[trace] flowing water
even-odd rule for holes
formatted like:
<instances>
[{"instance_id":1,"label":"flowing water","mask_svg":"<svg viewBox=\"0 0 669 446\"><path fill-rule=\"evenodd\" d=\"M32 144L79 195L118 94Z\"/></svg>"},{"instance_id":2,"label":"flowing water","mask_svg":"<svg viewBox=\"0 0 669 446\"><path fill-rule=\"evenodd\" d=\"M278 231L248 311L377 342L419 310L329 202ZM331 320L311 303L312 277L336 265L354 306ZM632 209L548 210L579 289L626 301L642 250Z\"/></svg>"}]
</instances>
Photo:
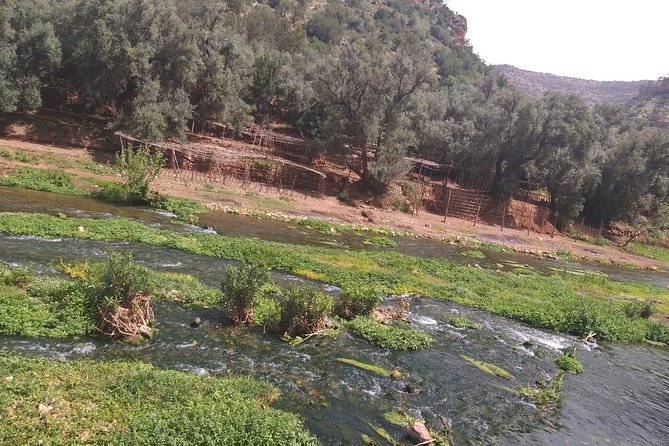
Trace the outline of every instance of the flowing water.
<instances>
[{"instance_id":1,"label":"flowing water","mask_svg":"<svg viewBox=\"0 0 669 446\"><path fill-rule=\"evenodd\" d=\"M283 390L278 406L302 414L309 429L327 445L360 444L361 432L376 438L371 426L381 426L400 439L404 431L384 420L383 412L401 409L439 426L442 417L452 423L456 444L565 444L664 445L669 437L669 353L666 349L620 345L586 346L577 353L586 370L584 374L565 378L562 405L544 413L512 391L516 385L531 385L536 379L546 379L556 373L555 358L577 340L571 337L538 330L499 316L417 295L412 300L411 314L414 325L433 334L435 346L419 352L391 352L358 340L345 333L333 339L319 336L294 347L280 340L278 336L252 329L221 326L221 315L213 309L185 308L170 302L155 303L158 333L151 342L137 346L88 337L65 339L34 339L0 336L0 350L67 360L77 358L142 360L159 366L201 374L245 374L272 382ZM0 236L0 262L33 266L36 270L49 271L54 262L103 258L109 250L132 249L137 260L152 268L192 274L207 283L216 284L227 261L136 243ZM103 208L108 205L73 197L77 201L47 202L35 206L32 211L76 213L99 216L96 212L129 217L164 226L172 224L168 217L140 208ZM225 234L249 234L264 238L308 244L312 238L323 239L323 235L313 231L298 231L269 221L250 225L249 220L239 217L216 229ZM385 378L337 361L341 356L403 372L400 379ZM461 354L497 365L515 375L512 381L484 373L462 359ZM480 330L456 329L444 322L454 315L464 315L483 325ZM635 271L615 270L614 274L631 274L638 280L661 283L665 278ZM443 244L448 257L472 264L472 259L462 256L455 247ZM531 263L515 256L486 260L490 263ZM359 236L349 235L335 239L337 243L359 243ZM18 203L11 207L0 198L0 210L27 210ZM279 274L274 278L285 283L302 280L287 274ZM190 328L190 323L197 315L205 321L199 328ZM425 250L433 256L438 247Z\"/></svg>"}]
</instances>

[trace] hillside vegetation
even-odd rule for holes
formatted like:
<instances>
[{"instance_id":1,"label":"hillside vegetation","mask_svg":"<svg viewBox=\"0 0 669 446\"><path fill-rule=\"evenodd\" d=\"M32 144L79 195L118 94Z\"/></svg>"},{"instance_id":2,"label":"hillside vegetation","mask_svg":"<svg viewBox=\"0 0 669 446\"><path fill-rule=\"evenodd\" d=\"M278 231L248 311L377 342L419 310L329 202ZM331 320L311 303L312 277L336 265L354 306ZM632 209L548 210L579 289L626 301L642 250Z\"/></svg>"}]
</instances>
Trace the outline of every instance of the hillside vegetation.
<instances>
[{"instance_id":1,"label":"hillside vegetation","mask_svg":"<svg viewBox=\"0 0 669 446\"><path fill-rule=\"evenodd\" d=\"M505 200L525 180L550 193L552 209L563 223L583 214L595 222L623 219L640 228L659 228L667 223L669 184L669 134L629 120L621 106L603 104L591 109L578 95L551 92L534 99L510 85L506 77L482 63L464 38L465 21L444 5L430 1L308 0L273 0L258 3L242 0L223 2L171 0L38 0L28 3L11 0L0 5L0 111L31 110L43 105L105 116L109 127L151 140L184 139L195 122L215 121L239 132L247 124L275 125L306 138L319 150L343 155L366 189L377 194L408 173L407 153L452 165L470 177L487 179L493 194Z\"/></svg>"},{"instance_id":2,"label":"hillside vegetation","mask_svg":"<svg viewBox=\"0 0 669 446\"><path fill-rule=\"evenodd\" d=\"M650 82L645 80L633 81L604 81L590 80L524 70L510 65L496 65L495 68L505 75L511 84L527 94L540 98L545 92L554 91L577 94L588 106L606 103L624 104L638 96L640 89Z\"/></svg>"}]
</instances>

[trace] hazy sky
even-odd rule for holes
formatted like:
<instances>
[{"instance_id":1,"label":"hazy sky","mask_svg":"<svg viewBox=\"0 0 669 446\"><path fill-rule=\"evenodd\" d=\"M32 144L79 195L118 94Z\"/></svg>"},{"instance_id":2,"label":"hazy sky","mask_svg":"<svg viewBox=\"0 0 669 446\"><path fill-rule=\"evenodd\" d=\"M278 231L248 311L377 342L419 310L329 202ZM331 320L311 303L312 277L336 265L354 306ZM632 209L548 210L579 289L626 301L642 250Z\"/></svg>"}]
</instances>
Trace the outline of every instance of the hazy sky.
<instances>
[{"instance_id":1,"label":"hazy sky","mask_svg":"<svg viewBox=\"0 0 669 446\"><path fill-rule=\"evenodd\" d=\"M596 80L630 80L653 79L669 74L669 1L662 0L446 0L447 6L463 15L468 19L468 37L476 53L490 64L511 64L523 69Z\"/></svg>"}]
</instances>

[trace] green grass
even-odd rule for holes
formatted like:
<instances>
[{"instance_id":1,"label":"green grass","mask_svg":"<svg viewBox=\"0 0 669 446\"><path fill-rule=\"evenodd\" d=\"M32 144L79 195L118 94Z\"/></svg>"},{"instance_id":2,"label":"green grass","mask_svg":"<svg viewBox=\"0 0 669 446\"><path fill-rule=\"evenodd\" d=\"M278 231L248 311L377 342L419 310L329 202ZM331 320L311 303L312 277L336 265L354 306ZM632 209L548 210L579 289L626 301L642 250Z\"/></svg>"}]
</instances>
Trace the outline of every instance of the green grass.
<instances>
[{"instance_id":1,"label":"green grass","mask_svg":"<svg viewBox=\"0 0 669 446\"><path fill-rule=\"evenodd\" d=\"M0 355L0 419L0 444L13 445L30 444L69 445L99 444L128 445L183 445L187 444L210 445L317 445L317 441L304 428L301 420L296 416L267 406L277 399L278 391L273 386L247 378L232 378L204 377L182 372L160 370L142 363L73 361L63 362Z\"/></svg>"},{"instance_id":2,"label":"green grass","mask_svg":"<svg viewBox=\"0 0 669 446\"><path fill-rule=\"evenodd\" d=\"M95 331L95 310L92 296L94 271L102 264L81 262L76 264L60 264L59 269L73 277L74 281L68 281L48 276L37 276L23 269L0 267L0 333L7 335L62 337L91 333ZM173 300L188 305L214 305L221 301L220 290L204 285L192 276L175 273L157 272L146 269L150 294L157 299Z\"/></svg>"},{"instance_id":3,"label":"green grass","mask_svg":"<svg viewBox=\"0 0 669 446\"><path fill-rule=\"evenodd\" d=\"M658 246L648 245L637 243L631 243L625 248L629 251L636 254L649 258L662 261L669 262L669 248L665 248Z\"/></svg>"},{"instance_id":4,"label":"green grass","mask_svg":"<svg viewBox=\"0 0 669 446\"><path fill-rule=\"evenodd\" d=\"M26 152L18 149L0 148L0 157L4 158L11 161L16 161L34 165L51 165L60 169L78 169L87 171L98 174L112 174L116 171L113 166L108 164L98 163L88 158L84 157L64 156L51 152Z\"/></svg>"},{"instance_id":5,"label":"green grass","mask_svg":"<svg viewBox=\"0 0 669 446\"><path fill-rule=\"evenodd\" d=\"M35 190L71 195L86 195L87 193L74 185L71 175L57 170L39 169L28 167L23 167L18 169L9 176L5 177L0 177L0 185L5 186L18 187Z\"/></svg>"},{"instance_id":6,"label":"green grass","mask_svg":"<svg viewBox=\"0 0 669 446\"><path fill-rule=\"evenodd\" d=\"M505 379L511 380L515 378L508 372L499 366L478 360L465 355L461 355L462 359L463 359L479 369L480 370L486 373L495 375L501 377Z\"/></svg>"},{"instance_id":7,"label":"green grass","mask_svg":"<svg viewBox=\"0 0 669 446\"><path fill-rule=\"evenodd\" d=\"M383 236L375 236L368 239L363 242L365 244L378 246L383 247L392 248L398 245L395 241L387 237Z\"/></svg>"},{"instance_id":8,"label":"green grass","mask_svg":"<svg viewBox=\"0 0 669 446\"><path fill-rule=\"evenodd\" d=\"M373 318L365 316L359 316L349 321L343 321L343 325L358 336L380 347L395 350L419 350L429 347L434 341L430 335L421 330L417 330L407 327L403 327L392 325L387 325L377 322Z\"/></svg>"},{"instance_id":9,"label":"green grass","mask_svg":"<svg viewBox=\"0 0 669 446\"><path fill-rule=\"evenodd\" d=\"M669 329L644 319L627 317L623 308L623 300L649 293L665 302L669 301L669 290L648 285L614 282L604 277L560 275L550 276L525 276L468 267L442 258L426 259L389 251L380 252L340 250L265 241L243 237L227 237L215 234L181 233L155 228L127 219L59 218L43 214L15 213L0 213L0 232L12 235L32 235L50 238L59 237L84 238L98 240L129 240L206 255L250 262L264 262L270 267L343 287L364 283L384 294L401 294L413 292L451 301L505 316L539 327L579 335L595 331L600 339L627 342L641 342L647 335L651 340L665 342L669 340Z\"/></svg>"},{"instance_id":10,"label":"green grass","mask_svg":"<svg viewBox=\"0 0 669 446\"><path fill-rule=\"evenodd\" d=\"M460 253L464 256L475 258L478 259L486 259L486 255L482 252L478 250L466 250Z\"/></svg>"},{"instance_id":11,"label":"green grass","mask_svg":"<svg viewBox=\"0 0 669 446\"><path fill-rule=\"evenodd\" d=\"M105 201L117 203L126 203L126 189L123 183L104 180L88 177L79 178L83 181L97 187L97 189L90 192L75 185L72 175L61 171L28 167L21 167L6 177L0 177L0 185L77 196L90 196ZM197 213L202 210L201 203L195 200L158 194L153 194L150 200L147 204L152 207L174 213L180 219L189 223L197 223Z\"/></svg>"},{"instance_id":12,"label":"green grass","mask_svg":"<svg viewBox=\"0 0 669 446\"><path fill-rule=\"evenodd\" d=\"M90 297L85 284L76 282L70 282L49 277L38 277L26 272L20 275L24 278L19 282L13 280L19 270L12 270L0 266L0 333L10 335L63 337L81 334L92 331L94 324L93 314Z\"/></svg>"}]
</instances>

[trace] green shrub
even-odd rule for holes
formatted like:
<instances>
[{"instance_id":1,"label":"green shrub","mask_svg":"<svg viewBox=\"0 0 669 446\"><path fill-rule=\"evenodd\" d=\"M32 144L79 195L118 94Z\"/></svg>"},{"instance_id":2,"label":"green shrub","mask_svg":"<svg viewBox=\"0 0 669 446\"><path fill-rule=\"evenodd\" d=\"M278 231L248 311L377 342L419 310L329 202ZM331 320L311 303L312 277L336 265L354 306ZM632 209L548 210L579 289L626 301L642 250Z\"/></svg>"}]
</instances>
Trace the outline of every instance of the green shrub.
<instances>
[{"instance_id":1,"label":"green shrub","mask_svg":"<svg viewBox=\"0 0 669 446\"><path fill-rule=\"evenodd\" d=\"M148 294L149 289L148 282L149 275L146 268L133 260L132 253L118 253L112 252L107 262L100 265L97 277L93 278L98 288L96 304L100 307L113 312L118 306L122 306L126 308L131 308L133 300L137 295Z\"/></svg>"},{"instance_id":2,"label":"green shrub","mask_svg":"<svg viewBox=\"0 0 669 446\"><path fill-rule=\"evenodd\" d=\"M457 316L449 319L448 324L454 327L459 328L477 329L481 328L480 324L472 321L466 317L462 316Z\"/></svg>"},{"instance_id":3,"label":"green shrub","mask_svg":"<svg viewBox=\"0 0 669 446\"><path fill-rule=\"evenodd\" d=\"M567 354L563 354L556 359L555 362L559 369L565 372L574 374L578 374L583 373L584 369L583 365L574 356Z\"/></svg>"},{"instance_id":4,"label":"green shrub","mask_svg":"<svg viewBox=\"0 0 669 446\"><path fill-rule=\"evenodd\" d=\"M659 342L666 344L669 344L669 327L658 323L650 323L648 329L646 333L645 338L652 341Z\"/></svg>"},{"instance_id":5,"label":"green shrub","mask_svg":"<svg viewBox=\"0 0 669 446\"><path fill-rule=\"evenodd\" d=\"M143 145L136 147L129 145L128 148L124 147L121 152L117 153L116 160L116 166L126 183L125 201L130 202L145 202L149 201L150 184L158 175L164 164L164 158L162 153L158 151L152 153L149 148Z\"/></svg>"},{"instance_id":6,"label":"green shrub","mask_svg":"<svg viewBox=\"0 0 669 446\"><path fill-rule=\"evenodd\" d=\"M281 316L282 308L280 303L277 299L267 296L263 296L257 300L253 315L253 324L272 329L277 327L281 322Z\"/></svg>"},{"instance_id":7,"label":"green shrub","mask_svg":"<svg viewBox=\"0 0 669 446\"><path fill-rule=\"evenodd\" d=\"M478 250L472 250L466 250L460 253L463 255L469 257L480 259L486 259L486 255L482 252Z\"/></svg>"},{"instance_id":8,"label":"green shrub","mask_svg":"<svg viewBox=\"0 0 669 446\"><path fill-rule=\"evenodd\" d=\"M252 323L255 306L262 294L263 289L269 282L269 269L261 265L242 264L238 267L234 267L230 266L226 268L225 276L221 284L222 298L222 308L226 316L236 323L241 324Z\"/></svg>"},{"instance_id":9,"label":"green shrub","mask_svg":"<svg viewBox=\"0 0 669 446\"><path fill-rule=\"evenodd\" d=\"M106 201L117 203L122 203L126 201L127 191L126 185L122 183L105 181L97 181L94 183L100 187L91 195L94 197Z\"/></svg>"},{"instance_id":10,"label":"green shrub","mask_svg":"<svg viewBox=\"0 0 669 446\"><path fill-rule=\"evenodd\" d=\"M293 287L287 290L284 295L281 302L281 315L280 328L287 334L292 336L313 333L325 328L326 320L333 306L333 301L331 297L320 292L311 286L303 285Z\"/></svg>"},{"instance_id":11,"label":"green shrub","mask_svg":"<svg viewBox=\"0 0 669 446\"><path fill-rule=\"evenodd\" d=\"M623 309L626 315L631 318L639 318L648 319L652 315L654 311L655 305L652 299L648 299L642 300L634 299L624 304Z\"/></svg>"},{"instance_id":12,"label":"green shrub","mask_svg":"<svg viewBox=\"0 0 669 446\"><path fill-rule=\"evenodd\" d=\"M344 326L346 327L362 338L380 347L396 350L419 350L430 346L433 342L433 338L426 332L403 327L389 325L385 325L376 321L370 317L358 316L352 320L343 322Z\"/></svg>"},{"instance_id":13,"label":"green shrub","mask_svg":"<svg viewBox=\"0 0 669 446\"><path fill-rule=\"evenodd\" d=\"M351 319L357 316L370 314L373 309L380 301L381 294L378 288L370 287L350 287L342 291L336 300L334 306L334 314L346 319Z\"/></svg>"}]
</instances>

